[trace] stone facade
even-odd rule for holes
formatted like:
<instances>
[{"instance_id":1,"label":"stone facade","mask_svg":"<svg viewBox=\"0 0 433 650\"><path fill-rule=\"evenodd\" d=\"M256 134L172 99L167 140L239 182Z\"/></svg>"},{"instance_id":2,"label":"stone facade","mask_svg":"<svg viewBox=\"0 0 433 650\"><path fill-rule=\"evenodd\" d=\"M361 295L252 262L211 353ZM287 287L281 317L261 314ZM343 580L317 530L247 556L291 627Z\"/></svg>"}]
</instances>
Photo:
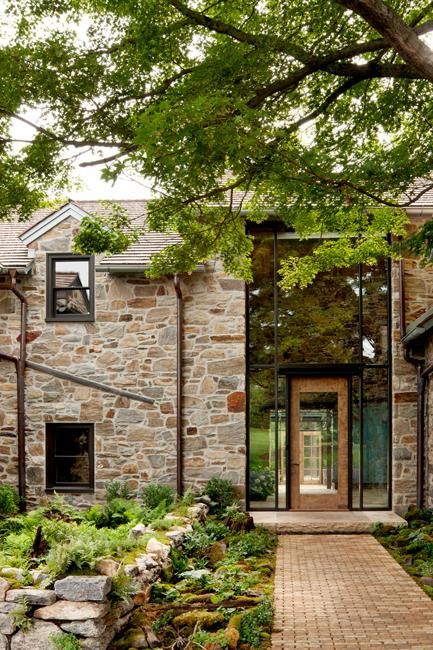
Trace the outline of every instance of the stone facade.
<instances>
[{"instance_id":1,"label":"stone facade","mask_svg":"<svg viewBox=\"0 0 433 650\"><path fill-rule=\"evenodd\" d=\"M392 270L392 330L393 414L392 420L393 442L392 456L393 462L392 470L393 480L393 508L396 512L403 513L409 505L416 503L417 475L417 378L415 366L404 359L404 348L401 342L400 314L399 265L394 262ZM404 288L405 300L404 307L406 330L418 318L433 306L433 268L422 268L415 259L404 259ZM411 228L414 229L426 221L429 215L411 217ZM433 450L432 448L430 463L426 468L426 478L433 487L433 477L430 472L433 467ZM433 506L433 500L431 496L426 503ZM426 432L430 427L426 426Z\"/></svg>"},{"instance_id":2,"label":"stone facade","mask_svg":"<svg viewBox=\"0 0 433 650\"><path fill-rule=\"evenodd\" d=\"M63 253L71 251L71 239L78 225L74 218L69 217L30 244L35 256L33 274L19 277L19 287L29 299L28 330L28 360L152 398L156 401L151 405L100 391L27 369L26 374L26 433L27 495L33 503L45 497L45 425L50 422L95 423L95 493L78 495L74 498L86 504L102 498L105 479L124 478L134 490L154 481L175 485L176 476L176 296L171 278L150 281L141 273L115 275L96 272L96 322L45 322L45 277L47 252ZM184 418L182 424L184 439L184 481L186 486L203 483L213 475L224 476L243 487L245 466L244 361L244 285L231 279L218 268L183 277L181 285L184 298ZM0 364L0 482L17 483L16 414L16 379L13 365L3 360ZM0 345L3 353L18 354L20 324L19 303L10 292L2 291L0 298Z\"/></svg>"}]
</instances>

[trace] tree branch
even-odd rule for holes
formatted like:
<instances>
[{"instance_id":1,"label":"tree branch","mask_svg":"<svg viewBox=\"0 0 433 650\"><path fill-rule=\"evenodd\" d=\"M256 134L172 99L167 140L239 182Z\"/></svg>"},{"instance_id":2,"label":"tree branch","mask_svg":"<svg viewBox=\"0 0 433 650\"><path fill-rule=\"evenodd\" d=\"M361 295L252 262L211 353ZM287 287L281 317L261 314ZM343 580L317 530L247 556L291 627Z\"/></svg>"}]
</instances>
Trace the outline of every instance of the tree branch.
<instances>
[{"instance_id":1,"label":"tree branch","mask_svg":"<svg viewBox=\"0 0 433 650\"><path fill-rule=\"evenodd\" d=\"M409 65L419 72L424 78L433 81L433 52L419 37L413 28L405 23L399 14L381 0L334 0L339 4L351 10L362 18L384 37L387 43L391 45Z\"/></svg>"}]
</instances>

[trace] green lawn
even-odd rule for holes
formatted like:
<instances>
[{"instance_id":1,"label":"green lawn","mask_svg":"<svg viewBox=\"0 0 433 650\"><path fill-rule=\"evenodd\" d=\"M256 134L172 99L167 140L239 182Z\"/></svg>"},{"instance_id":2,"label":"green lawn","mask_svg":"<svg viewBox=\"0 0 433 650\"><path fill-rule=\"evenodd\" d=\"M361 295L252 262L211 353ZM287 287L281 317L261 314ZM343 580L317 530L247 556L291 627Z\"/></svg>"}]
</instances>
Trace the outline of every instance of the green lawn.
<instances>
[{"instance_id":1,"label":"green lawn","mask_svg":"<svg viewBox=\"0 0 433 650\"><path fill-rule=\"evenodd\" d=\"M253 463L259 461L268 461L269 455L269 430L251 427L250 430L250 462Z\"/></svg>"}]
</instances>

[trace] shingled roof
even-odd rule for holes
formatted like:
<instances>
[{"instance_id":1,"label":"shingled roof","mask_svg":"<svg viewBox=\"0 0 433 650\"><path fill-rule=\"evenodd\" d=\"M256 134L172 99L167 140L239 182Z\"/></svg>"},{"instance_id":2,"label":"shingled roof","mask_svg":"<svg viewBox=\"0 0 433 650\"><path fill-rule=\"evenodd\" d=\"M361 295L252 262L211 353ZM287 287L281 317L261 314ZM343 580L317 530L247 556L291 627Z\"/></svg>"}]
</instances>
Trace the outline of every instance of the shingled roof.
<instances>
[{"instance_id":1,"label":"shingled roof","mask_svg":"<svg viewBox=\"0 0 433 650\"><path fill-rule=\"evenodd\" d=\"M15 221L0 221L0 274L3 268L15 268L19 271L26 272L32 268L33 252L27 245L57 223L70 213L77 217L87 214L110 214L110 202L93 200L90 201L72 201L55 209L51 208L43 208L35 212L30 221L25 222ZM99 258L97 268L101 270L124 271L146 268L150 265L152 255L159 252L169 245L181 243L181 238L177 233L171 232L164 233L148 231L134 244L123 253ZM146 200L117 200L114 202L124 208L129 215L133 225L144 226L146 222ZM231 203L234 208L244 206L250 198L250 192L235 191L225 193L225 199L211 204L218 205ZM433 189L430 189L410 204L411 211L433 212ZM418 181L414 186L415 192L413 196L422 188L423 181ZM230 176L223 178L224 184L230 183Z\"/></svg>"}]
</instances>

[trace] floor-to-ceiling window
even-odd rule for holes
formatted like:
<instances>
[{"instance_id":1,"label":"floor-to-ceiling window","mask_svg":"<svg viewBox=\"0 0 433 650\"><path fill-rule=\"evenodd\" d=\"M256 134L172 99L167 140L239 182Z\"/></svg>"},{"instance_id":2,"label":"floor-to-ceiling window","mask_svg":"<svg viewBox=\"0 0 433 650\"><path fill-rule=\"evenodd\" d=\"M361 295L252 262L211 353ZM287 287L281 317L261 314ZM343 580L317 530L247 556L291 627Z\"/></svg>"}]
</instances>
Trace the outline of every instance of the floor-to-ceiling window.
<instances>
[{"instance_id":1,"label":"floor-to-ceiling window","mask_svg":"<svg viewBox=\"0 0 433 650\"><path fill-rule=\"evenodd\" d=\"M289 474L287 464L290 446L290 382L293 377L307 376L311 373L347 377L348 399L347 439L349 445L347 467L349 491L348 502L351 508L389 508L389 454L390 444L389 383L389 263L383 260L372 266L359 265L319 274L313 283L305 289L282 290L278 284L278 270L282 257L307 255L319 242L313 239L301 241L278 225L253 228L250 232L254 237L253 268L254 280L248 287L248 492L250 507L256 509L290 508ZM318 492L320 480L330 483L329 452L324 434L306 435L303 431L302 471Z\"/></svg>"}]
</instances>

